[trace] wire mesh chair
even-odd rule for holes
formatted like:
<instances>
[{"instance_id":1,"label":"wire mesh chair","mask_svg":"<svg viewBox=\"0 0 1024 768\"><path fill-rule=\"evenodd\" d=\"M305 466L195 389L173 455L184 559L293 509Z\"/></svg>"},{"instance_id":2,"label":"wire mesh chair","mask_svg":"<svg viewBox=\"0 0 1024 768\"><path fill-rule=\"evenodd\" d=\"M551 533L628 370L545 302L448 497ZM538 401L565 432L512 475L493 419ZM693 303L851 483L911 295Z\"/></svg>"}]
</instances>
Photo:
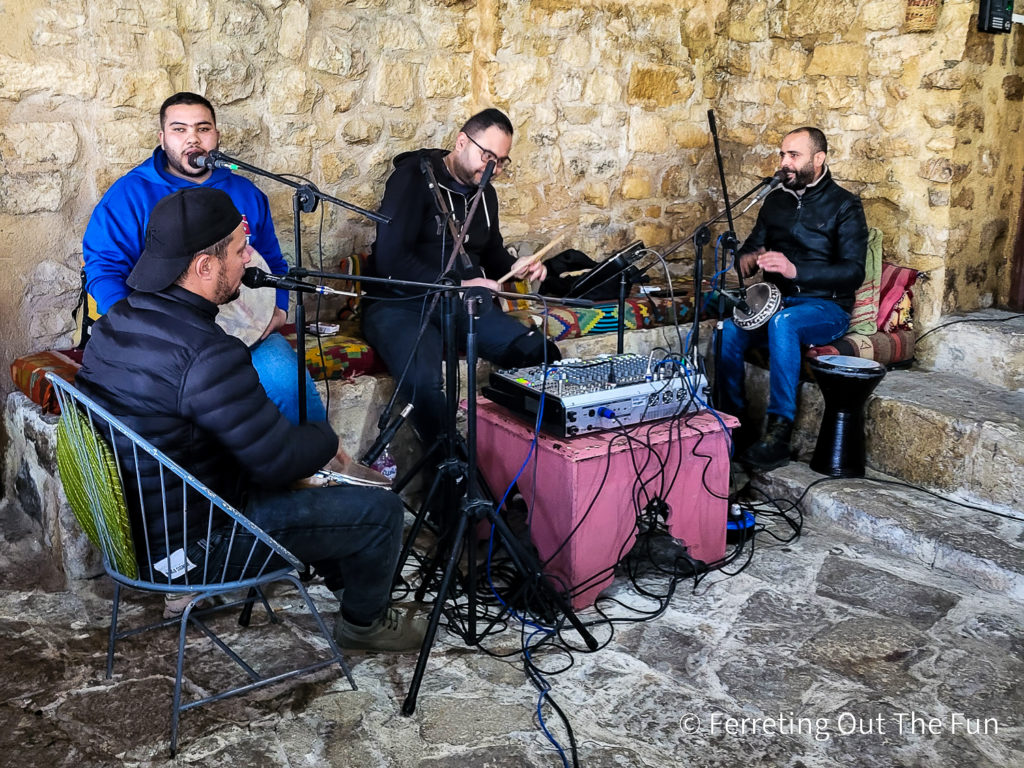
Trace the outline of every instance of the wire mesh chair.
<instances>
[{"instance_id":1,"label":"wire mesh chair","mask_svg":"<svg viewBox=\"0 0 1024 768\"><path fill-rule=\"evenodd\" d=\"M112 677L116 641L156 628L179 625L178 649L172 707L170 753L176 754L180 712L338 663L353 690L357 688L342 654L297 574L305 566L291 553L211 490L82 392L53 374L49 374L62 413L57 432L57 457L61 481L77 521L102 554L105 570L114 582L106 677ZM241 606L240 625L248 626L253 603L262 602L272 623L279 622L262 589L273 582L290 582L301 595L330 650L330 656L294 670L263 675L251 668L203 619L226 609ZM245 672L249 682L182 704L181 693L187 626L198 628ZM119 632L117 626L122 587L191 598L179 617ZM248 589L247 596L207 608L197 607L215 597ZM151 488L158 481L161 509L146 509L145 487ZM169 534L168 522L181 521L181 533Z\"/></svg>"}]
</instances>

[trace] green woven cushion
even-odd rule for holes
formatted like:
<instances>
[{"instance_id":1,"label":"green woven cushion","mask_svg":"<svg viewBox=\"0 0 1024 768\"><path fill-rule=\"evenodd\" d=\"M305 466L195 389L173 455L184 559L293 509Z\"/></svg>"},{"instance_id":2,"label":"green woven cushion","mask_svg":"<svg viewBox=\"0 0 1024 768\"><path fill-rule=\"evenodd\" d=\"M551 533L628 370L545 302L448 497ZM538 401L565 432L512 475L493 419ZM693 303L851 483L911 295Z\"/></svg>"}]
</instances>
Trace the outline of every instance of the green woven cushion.
<instances>
[{"instance_id":1,"label":"green woven cushion","mask_svg":"<svg viewBox=\"0 0 1024 768\"><path fill-rule=\"evenodd\" d=\"M869 336L878 331L877 322L879 307L882 266L882 232L876 228L869 228L869 236L865 262L865 279L855 295L855 303L851 311L851 319L847 334L859 334Z\"/></svg>"},{"instance_id":2,"label":"green woven cushion","mask_svg":"<svg viewBox=\"0 0 1024 768\"><path fill-rule=\"evenodd\" d=\"M118 572L132 579L137 578L138 572L128 513L114 455L105 441L97 435L89 421L76 409L68 408L62 416L57 428L57 460L59 473L65 493L76 519L91 542L105 553L111 566ZM99 508L94 512L94 504Z\"/></svg>"}]
</instances>

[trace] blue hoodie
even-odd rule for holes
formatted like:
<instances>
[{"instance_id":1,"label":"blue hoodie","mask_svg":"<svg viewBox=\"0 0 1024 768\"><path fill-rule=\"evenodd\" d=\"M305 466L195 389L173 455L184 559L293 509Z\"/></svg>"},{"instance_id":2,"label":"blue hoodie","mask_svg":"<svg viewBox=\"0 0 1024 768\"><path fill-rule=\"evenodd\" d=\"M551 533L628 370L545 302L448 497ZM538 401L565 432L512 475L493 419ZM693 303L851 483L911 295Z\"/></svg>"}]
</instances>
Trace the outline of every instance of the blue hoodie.
<instances>
[{"instance_id":1,"label":"blue hoodie","mask_svg":"<svg viewBox=\"0 0 1024 768\"><path fill-rule=\"evenodd\" d=\"M125 281L144 249L146 229L150 212L159 200L177 190L197 185L166 171L166 154L158 146L150 158L116 181L105 194L93 212L83 238L83 250L87 291L95 299L99 313L106 313L112 305L131 293ZM279 246L269 209L268 198L250 181L225 169L214 169L203 185L226 191L247 221L252 245L265 259L272 274L284 274L288 268ZM276 306L288 311L288 291L278 290L276 298Z\"/></svg>"}]
</instances>

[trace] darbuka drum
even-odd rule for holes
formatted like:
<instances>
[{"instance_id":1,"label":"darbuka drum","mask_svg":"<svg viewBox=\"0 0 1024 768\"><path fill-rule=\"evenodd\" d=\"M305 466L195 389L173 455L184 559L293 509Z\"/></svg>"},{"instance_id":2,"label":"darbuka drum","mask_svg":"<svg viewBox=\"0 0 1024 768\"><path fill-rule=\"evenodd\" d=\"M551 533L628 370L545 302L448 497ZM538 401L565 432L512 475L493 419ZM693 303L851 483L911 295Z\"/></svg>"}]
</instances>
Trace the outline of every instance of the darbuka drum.
<instances>
[{"instance_id":1,"label":"darbuka drum","mask_svg":"<svg viewBox=\"0 0 1024 768\"><path fill-rule=\"evenodd\" d=\"M744 311L737 307L733 311L733 321L739 328L749 331L763 326L782 305L782 297L779 288L773 283L760 282L747 287L745 299L749 311Z\"/></svg>"},{"instance_id":2,"label":"darbuka drum","mask_svg":"<svg viewBox=\"0 0 1024 768\"><path fill-rule=\"evenodd\" d=\"M276 291L266 288L253 289L243 284L240 288L240 296L235 300L220 306L216 321L225 332L242 340L249 348L258 341L271 321L276 304ZM269 272L268 264L256 250L248 246L251 252L248 266L256 267Z\"/></svg>"},{"instance_id":3,"label":"darbuka drum","mask_svg":"<svg viewBox=\"0 0 1024 768\"><path fill-rule=\"evenodd\" d=\"M810 361L809 365L823 395L825 408L810 468L820 473L836 477L863 477L865 467L864 408L867 399L885 374L885 368L875 361L844 355L823 355Z\"/></svg>"}]
</instances>

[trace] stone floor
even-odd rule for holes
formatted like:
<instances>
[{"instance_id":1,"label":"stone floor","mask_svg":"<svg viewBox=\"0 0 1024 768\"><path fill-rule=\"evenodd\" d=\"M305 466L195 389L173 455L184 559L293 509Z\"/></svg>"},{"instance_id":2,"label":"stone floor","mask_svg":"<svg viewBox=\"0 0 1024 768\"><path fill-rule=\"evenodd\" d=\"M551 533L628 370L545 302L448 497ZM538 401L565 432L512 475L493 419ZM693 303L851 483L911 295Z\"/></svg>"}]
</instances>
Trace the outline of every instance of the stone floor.
<instances>
[{"instance_id":1,"label":"stone floor","mask_svg":"<svg viewBox=\"0 0 1024 768\"><path fill-rule=\"evenodd\" d=\"M550 673L551 696L572 722L581 766L866 766L1007 766L1024 764L1024 614L1019 603L853 537L823 517L807 517L801 538L785 545L759 532L750 566L735 576L714 572L697 586L683 581L663 614L647 622L597 623L593 630L604 647L594 654L535 653L534 661ZM104 578L83 583L76 592L54 591L37 557L0 547L0 764L15 766L461 766L560 766L563 761L538 728L537 690L525 677L519 655L502 660L445 635L434 647L413 716L400 714L416 657L351 656L358 691L350 691L334 670L184 713L178 759L167 758L174 638L169 631L133 638L120 645L113 681L103 679L109 587ZM298 610L293 592L283 590L272 599L289 619L280 630L246 629L244 643L255 657L272 660L286 648L307 648L309 617ZM189 693L223 681L234 672L204 639L193 639L187 670ZM656 607L620 578L607 594L640 611ZM158 600L136 595L123 616L128 623L157 615ZM484 642L493 653L516 650L520 627ZM554 736L568 749L567 733L549 706L543 715ZM600 605L612 617L636 616L607 598ZM332 608L324 589L313 589L326 612ZM581 615L586 621L603 622L592 608ZM664 589L663 579L645 580L651 590ZM784 525L769 521L769 529L784 537ZM222 626L237 635L228 617Z\"/></svg>"}]
</instances>

